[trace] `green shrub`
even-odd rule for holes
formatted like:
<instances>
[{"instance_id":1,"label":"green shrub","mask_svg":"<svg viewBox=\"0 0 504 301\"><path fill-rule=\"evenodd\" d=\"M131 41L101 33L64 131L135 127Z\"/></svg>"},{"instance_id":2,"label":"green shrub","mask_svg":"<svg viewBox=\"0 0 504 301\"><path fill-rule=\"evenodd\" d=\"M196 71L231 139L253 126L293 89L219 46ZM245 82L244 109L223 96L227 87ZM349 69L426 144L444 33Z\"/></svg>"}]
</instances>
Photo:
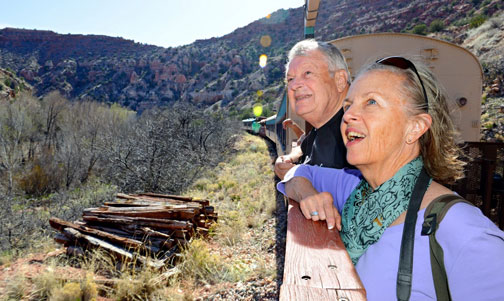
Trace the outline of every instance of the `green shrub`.
<instances>
[{"instance_id":1,"label":"green shrub","mask_svg":"<svg viewBox=\"0 0 504 301\"><path fill-rule=\"evenodd\" d=\"M438 32L444 29L444 25L445 26L443 21L439 19L435 19L437 20L432 21L429 27L429 31L432 32Z\"/></svg>"},{"instance_id":2,"label":"green shrub","mask_svg":"<svg viewBox=\"0 0 504 301\"><path fill-rule=\"evenodd\" d=\"M412 32L413 34L422 35L426 35L427 27L427 25L423 24L418 24L413 27Z\"/></svg>"},{"instance_id":3,"label":"green shrub","mask_svg":"<svg viewBox=\"0 0 504 301\"><path fill-rule=\"evenodd\" d=\"M476 28L483 24L487 19L488 18L484 15L477 15L472 18L471 19L469 23L470 24L470 28Z\"/></svg>"}]
</instances>

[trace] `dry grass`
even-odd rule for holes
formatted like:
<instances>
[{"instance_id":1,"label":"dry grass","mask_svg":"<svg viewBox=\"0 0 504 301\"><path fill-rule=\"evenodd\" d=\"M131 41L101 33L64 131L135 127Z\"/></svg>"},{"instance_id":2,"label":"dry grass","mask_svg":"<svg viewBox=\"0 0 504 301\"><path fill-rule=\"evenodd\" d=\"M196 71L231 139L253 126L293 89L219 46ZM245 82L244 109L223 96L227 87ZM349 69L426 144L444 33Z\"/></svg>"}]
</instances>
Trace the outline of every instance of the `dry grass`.
<instances>
[{"instance_id":1,"label":"dry grass","mask_svg":"<svg viewBox=\"0 0 504 301\"><path fill-rule=\"evenodd\" d=\"M24 276L20 274L16 274L7 284L6 288L1 300L20 300L24 297L26 296L27 292L26 284L27 280Z\"/></svg>"}]
</instances>

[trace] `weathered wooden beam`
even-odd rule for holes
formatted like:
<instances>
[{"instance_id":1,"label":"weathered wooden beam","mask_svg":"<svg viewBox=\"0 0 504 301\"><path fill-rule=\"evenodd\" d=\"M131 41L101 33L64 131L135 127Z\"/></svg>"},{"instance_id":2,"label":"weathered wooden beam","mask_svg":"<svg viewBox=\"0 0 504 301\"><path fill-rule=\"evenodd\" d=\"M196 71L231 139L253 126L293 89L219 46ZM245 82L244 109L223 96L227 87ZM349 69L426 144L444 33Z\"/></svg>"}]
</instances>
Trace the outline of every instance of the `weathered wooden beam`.
<instances>
[{"instance_id":1,"label":"weathered wooden beam","mask_svg":"<svg viewBox=\"0 0 504 301\"><path fill-rule=\"evenodd\" d=\"M189 230L193 229L193 225L191 222L183 221L179 221L163 219L146 218L138 217L122 217L103 214L104 215L88 216L83 216L83 220L87 223L109 224L130 225L140 226L154 228L158 229L179 230Z\"/></svg>"},{"instance_id":2,"label":"weathered wooden beam","mask_svg":"<svg viewBox=\"0 0 504 301\"><path fill-rule=\"evenodd\" d=\"M101 225L89 225L84 223L84 226L94 229L121 236L126 238L135 239L141 241L145 244L149 244L156 247L160 249L167 250L171 248L177 244L177 240L175 236L167 234L144 227L145 228L137 228L133 227L129 228L125 227L108 227Z\"/></svg>"},{"instance_id":3,"label":"weathered wooden beam","mask_svg":"<svg viewBox=\"0 0 504 301\"><path fill-rule=\"evenodd\" d=\"M138 199L137 197L130 195L121 193L117 193L116 196L117 198L130 200L134 200Z\"/></svg>"},{"instance_id":4,"label":"weathered wooden beam","mask_svg":"<svg viewBox=\"0 0 504 301\"><path fill-rule=\"evenodd\" d=\"M151 200L158 201L163 199L178 200L176 201L188 202L199 203L204 206L208 206L209 204L209 200L196 198L179 196L175 195L168 195L152 193L141 193L143 194L132 195L135 197L140 198L138 199Z\"/></svg>"},{"instance_id":5,"label":"weathered wooden beam","mask_svg":"<svg viewBox=\"0 0 504 301\"><path fill-rule=\"evenodd\" d=\"M145 201L127 201L123 202L104 202L103 206L116 208L125 207L137 208L140 207L159 207L165 209L191 209L202 210L202 206L197 203L185 203L176 201L172 202L168 202L164 201L163 202Z\"/></svg>"},{"instance_id":6,"label":"weathered wooden beam","mask_svg":"<svg viewBox=\"0 0 504 301\"><path fill-rule=\"evenodd\" d=\"M114 255L122 260L126 261L133 262L137 261L147 266L159 269L164 266L164 262L160 260L148 258L140 255L137 255L122 248L118 247L103 240L84 234L77 230L72 228L66 228L62 231L68 238L76 241L80 244L87 246L91 246L95 248L101 248Z\"/></svg>"},{"instance_id":7,"label":"weathered wooden beam","mask_svg":"<svg viewBox=\"0 0 504 301\"><path fill-rule=\"evenodd\" d=\"M86 208L83 213L96 211L97 212L134 212L155 211L179 212L186 213L191 213L195 214L195 212L199 213L201 211L200 208L195 208L187 206L176 206L172 207L169 205L160 204L153 206L154 205L136 206L109 206L107 205L99 207L91 208Z\"/></svg>"},{"instance_id":8,"label":"weathered wooden beam","mask_svg":"<svg viewBox=\"0 0 504 301\"><path fill-rule=\"evenodd\" d=\"M174 195L163 194L155 193L140 193L142 194L137 194L134 196L141 197L146 196L150 197L167 199L171 199L185 201L193 201L193 197L189 197Z\"/></svg>"},{"instance_id":9,"label":"weathered wooden beam","mask_svg":"<svg viewBox=\"0 0 504 301\"><path fill-rule=\"evenodd\" d=\"M203 204L192 202L185 202L174 200L159 200L155 201L151 200L144 200L141 199L137 200L132 200L109 202L104 202L104 206L113 207L151 207L156 206L161 207L167 209L177 209L192 208L201 210L205 207L201 205ZM211 207L210 205L206 207Z\"/></svg>"},{"instance_id":10,"label":"weathered wooden beam","mask_svg":"<svg viewBox=\"0 0 504 301\"><path fill-rule=\"evenodd\" d=\"M97 216L102 214L122 216L133 217L153 218L158 219L169 219L186 220L192 220L199 210L195 209L169 209L157 207L152 208L146 207L139 207L135 208L127 207L101 207L99 208L89 208L84 210L83 216Z\"/></svg>"}]
</instances>

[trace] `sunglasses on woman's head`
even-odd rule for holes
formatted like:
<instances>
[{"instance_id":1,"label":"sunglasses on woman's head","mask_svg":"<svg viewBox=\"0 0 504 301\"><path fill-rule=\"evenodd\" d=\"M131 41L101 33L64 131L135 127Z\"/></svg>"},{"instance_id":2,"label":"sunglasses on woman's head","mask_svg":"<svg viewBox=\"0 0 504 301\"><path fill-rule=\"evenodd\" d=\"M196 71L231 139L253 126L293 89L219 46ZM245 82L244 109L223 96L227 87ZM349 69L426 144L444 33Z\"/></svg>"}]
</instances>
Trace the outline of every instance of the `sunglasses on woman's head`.
<instances>
[{"instance_id":1,"label":"sunglasses on woman's head","mask_svg":"<svg viewBox=\"0 0 504 301\"><path fill-rule=\"evenodd\" d=\"M407 69L411 69L417 76L422 87L424 97L425 101L426 110L428 111L428 104L429 104L426 91L422 80L414 64L409 60L405 58L397 56L390 56L392 57L387 57L377 60L376 63L395 67L406 70Z\"/></svg>"}]
</instances>

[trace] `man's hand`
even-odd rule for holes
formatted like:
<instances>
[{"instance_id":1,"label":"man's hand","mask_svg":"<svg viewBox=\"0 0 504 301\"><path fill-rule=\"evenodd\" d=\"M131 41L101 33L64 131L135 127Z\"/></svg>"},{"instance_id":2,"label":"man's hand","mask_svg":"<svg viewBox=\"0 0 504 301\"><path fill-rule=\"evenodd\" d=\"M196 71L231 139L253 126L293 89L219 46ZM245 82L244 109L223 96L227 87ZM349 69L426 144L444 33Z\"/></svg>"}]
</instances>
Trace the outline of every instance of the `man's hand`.
<instances>
[{"instance_id":1,"label":"man's hand","mask_svg":"<svg viewBox=\"0 0 504 301\"><path fill-rule=\"evenodd\" d=\"M274 169L276 175L277 175L282 181L285 176L285 175L291 168L295 166L290 156L289 155L285 155L277 158Z\"/></svg>"},{"instance_id":2,"label":"man's hand","mask_svg":"<svg viewBox=\"0 0 504 301\"><path fill-rule=\"evenodd\" d=\"M340 232L341 230L341 217L337 209L333 205L333 198L331 194L327 192L323 192L316 194L312 195L305 198L300 201L300 208L305 218L310 219L314 221L322 220L326 220L328 229L333 229L335 225Z\"/></svg>"}]
</instances>

